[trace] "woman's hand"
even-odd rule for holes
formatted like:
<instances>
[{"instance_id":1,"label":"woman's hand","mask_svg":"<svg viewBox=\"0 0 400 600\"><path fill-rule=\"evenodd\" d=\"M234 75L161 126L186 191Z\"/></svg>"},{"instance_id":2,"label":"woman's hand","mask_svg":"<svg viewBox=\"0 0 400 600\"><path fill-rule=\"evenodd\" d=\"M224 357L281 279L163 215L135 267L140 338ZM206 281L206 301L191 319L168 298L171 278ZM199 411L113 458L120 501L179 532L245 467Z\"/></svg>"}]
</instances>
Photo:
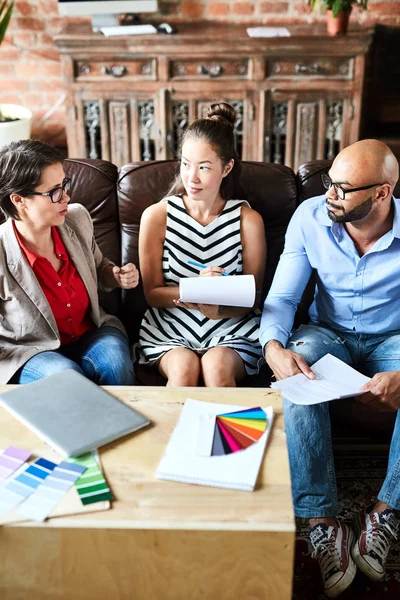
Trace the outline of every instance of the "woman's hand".
<instances>
[{"instance_id":1,"label":"woman's hand","mask_svg":"<svg viewBox=\"0 0 400 600\"><path fill-rule=\"evenodd\" d=\"M209 266L206 268L201 270L199 275L202 277L204 276L208 277L213 276L222 276L225 272L221 267L215 266Z\"/></svg>"},{"instance_id":2,"label":"woman's hand","mask_svg":"<svg viewBox=\"0 0 400 600\"><path fill-rule=\"evenodd\" d=\"M199 311L206 317L212 320L217 320L222 318L219 312L219 305L201 304L183 302L179 300L173 300L174 304L179 307L186 309L195 309Z\"/></svg>"},{"instance_id":3,"label":"woman's hand","mask_svg":"<svg viewBox=\"0 0 400 600\"><path fill-rule=\"evenodd\" d=\"M136 267L133 263L128 263L122 267L114 266L112 270L117 286L123 289L130 289L134 288L138 285L139 281L139 273Z\"/></svg>"},{"instance_id":4,"label":"woman's hand","mask_svg":"<svg viewBox=\"0 0 400 600\"><path fill-rule=\"evenodd\" d=\"M173 300L174 304L178 307L186 309L195 309L199 311L206 317L213 320L217 320L221 318L219 309L219 305L202 304L183 302L179 300ZM222 276L224 271L221 267L215 266L210 266L200 271L200 276L210 277L217 276Z\"/></svg>"}]
</instances>

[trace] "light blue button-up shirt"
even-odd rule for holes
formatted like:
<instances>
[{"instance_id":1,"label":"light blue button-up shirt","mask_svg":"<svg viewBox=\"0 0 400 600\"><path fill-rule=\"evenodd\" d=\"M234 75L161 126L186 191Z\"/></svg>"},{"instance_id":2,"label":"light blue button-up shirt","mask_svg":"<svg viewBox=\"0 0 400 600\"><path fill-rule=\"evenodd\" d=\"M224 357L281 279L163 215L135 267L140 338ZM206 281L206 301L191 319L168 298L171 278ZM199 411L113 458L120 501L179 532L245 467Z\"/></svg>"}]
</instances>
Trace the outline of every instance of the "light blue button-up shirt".
<instances>
[{"instance_id":1,"label":"light blue button-up shirt","mask_svg":"<svg viewBox=\"0 0 400 600\"><path fill-rule=\"evenodd\" d=\"M265 302L260 328L260 342L263 348L269 340L276 339L285 347L292 328L296 310L313 268L316 272L316 289L314 299L309 311L310 321L342 331L369 334L381 334L400 329L400 199L393 199L394 213L392 230L383 235L361 258L343 224L332 222L327 213L325 196L318 196L303 202L292 217L286 234L284 251L281 256L271 288Z\"/></svg>"}]
</instances>

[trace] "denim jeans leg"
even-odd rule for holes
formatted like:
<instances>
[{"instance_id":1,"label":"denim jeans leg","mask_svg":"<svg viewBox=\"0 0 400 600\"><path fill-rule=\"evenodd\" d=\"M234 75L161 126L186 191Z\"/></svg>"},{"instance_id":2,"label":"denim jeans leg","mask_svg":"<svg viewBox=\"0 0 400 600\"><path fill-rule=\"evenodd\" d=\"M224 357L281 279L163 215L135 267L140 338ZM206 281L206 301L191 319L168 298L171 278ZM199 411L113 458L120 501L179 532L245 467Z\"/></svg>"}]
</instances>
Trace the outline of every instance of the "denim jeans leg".
<instances>
[{"instance_id":1,"label":"denim jeans leg","mask_svg":"<svg viewBox=\"0 0 400 600\"><path fill-rule=\"evenodd\" d=\"M329 407L327 403L309 406L301 406L284 399L284 415L291 475L293 500L295 515L299 517L310 518L335 516L338 512L338 506L335 471L332 446Z\"/></svg>"},{"instance_id":2,"label":"denim jeans leg","mask_svg":"<svg viewBox=\"0 0 400 600\"><path fill-rule=\"evenodd\" d=\"M389 456L388 467L384 482L378 494L378 499L387 504L392 508L400 511L400 408L397 412L397 416L391 442Z\"/></svg>"},{"instance_id":3,"label":"denim jeans leg","mask_svg":"<svg viewBox=\"0 0 400 600\"><path fill-rule=\"evenodd\" d=\"M400 410L398 410L391 442L389 455L388 468L384 482L378 495L378 499L395 509L400 510ZM400 371L400 334L395 334L388 337L378 345L375 348L364 361L368 376L372 376L379 372L396 371Z\"/></svg>"},{"instance_id":4,"label":"denim jeans leg","mask_svg":"<svg viewBox=\"0 0 400 600\"><path fill-rule=\"evenodd\" d=\"M85 334L80 341L80 359L78 362L81 366L86 376L100 385L134 385L135 381L133 366L128 339L119 329L109 326L103 326L103 327L92 329Z\"/></svg>"},{"instance_id":5,"label":"denim jeans leg","mask_svg":"<svg viewBox=\"0 0 400 600\"><path fill-rule=\"evenodd\" d=\"M26 384L63 371L67 369L73 369L83 375L83 372L79 365L72 360L64 356L58 352L50 351L46 351L38 354L29 359L15 375L12 379L10 383Z\"/></svg>"},{"instance_id":6,"label":"denim jeans leg","mask_svg":"<svg viewBox=\"0 0 400 600\"><path fill-rule=\"evenodd\" d=\"M313 364L328 353L351 365L353 361L351 354L346 346L346 341L339 333L319 325L309 324L311 325L302 325L293 333L289 339L286 347L291 350L301 355L309 365Z\"/></svg>"},{"instance_id":7,"label":"denim jeans leg","mask_svg":"<svg viewBox=\"0 0 400 600\"><path fill-rule=\"evenodd\" d=\"M293 499L296 517L310 518L336 516L338 509L337 490L333 455L329 407L329 403L307 406L296 405L284 399L284 414L291 474ZM337 333L323 327L312 325L300 327L291 337L288 342L287 347L302 356L310 366L329 352L347 363L351 363L351 357L342 340Z\"/></svg>"},{"instance_id":8,"label":"denim jeans leg","mask_svg":"<svg viewBox=\"0 0 400 600\"><path fill-rule=\"evenodd\" d=\"M378 372L400 371L400 334L396 333L395 335L364 336L366 337L364 344L365 349L363 359L364 370L367 375L371 377Z\"/></svg>"}]
</instances>

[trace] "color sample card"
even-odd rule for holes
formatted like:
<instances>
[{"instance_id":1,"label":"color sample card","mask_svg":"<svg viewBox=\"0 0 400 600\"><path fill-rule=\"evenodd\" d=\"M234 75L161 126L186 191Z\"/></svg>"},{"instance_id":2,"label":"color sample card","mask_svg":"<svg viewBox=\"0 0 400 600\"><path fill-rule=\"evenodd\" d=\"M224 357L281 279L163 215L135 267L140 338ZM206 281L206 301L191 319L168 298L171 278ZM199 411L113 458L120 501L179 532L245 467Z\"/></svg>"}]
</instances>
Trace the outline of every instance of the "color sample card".
<instances>
[{"instance_id":1,"label":"color sample card","mask_svg":"<svg viewBox=\"0 0 400 600\"><path fill-rule=\"evenodd\" d=\"M85 505L106 500L112 500L112 494L102 472L99 467L93 453L88 453L80 457L68 459L79 465L86 467L86 470L80 478L74 483L82 503Z\"/></svg>"},{"instance_id":2,"label":"color sample card","mask_svg":"<svg viewBox=\"0 0 400 600\"><path fill-rule=\"evenodd\" d=\"M62 461L42 483L37 488L29 497L26 501L21 504L17 511L18 514L30 519L40 521L44 521L55 508L62 498L87 468L68 461Z\"/></svg>"},{"instance_id":3,"label":"color sample card","mask_svg":"<svg viewBox=\"0 0 400 600\"><path fill-rule=\"evenodd\" d=\"M5 480L15 471L19 468L30 458L31 452L14 446L10 446L0 454L0 482Z\"/></svg>"},{"instance_id":4,"label":"color sample card","mask_svg":"<svg viewBox=\"0 0 400 600\"><path fill-rule=\"evenodd\" d=\"M20 473L14 478L6 482L0 490L0 514L6 513L31 495L52 472L57 465L54 463L43 458L39 458Z\"/></svg>"},{"instance_id":5,"label":"color sample card","mask_svg":"<svg viewBox=\"0 0 400 600\"><path fill-rule=\"evenodd\" d=\"M265 412L259 407L216 415L212 445L211 456L219 456L233 453L247 448L259 440L267 428L267 417Z\"/></svg>"}]
</instances>

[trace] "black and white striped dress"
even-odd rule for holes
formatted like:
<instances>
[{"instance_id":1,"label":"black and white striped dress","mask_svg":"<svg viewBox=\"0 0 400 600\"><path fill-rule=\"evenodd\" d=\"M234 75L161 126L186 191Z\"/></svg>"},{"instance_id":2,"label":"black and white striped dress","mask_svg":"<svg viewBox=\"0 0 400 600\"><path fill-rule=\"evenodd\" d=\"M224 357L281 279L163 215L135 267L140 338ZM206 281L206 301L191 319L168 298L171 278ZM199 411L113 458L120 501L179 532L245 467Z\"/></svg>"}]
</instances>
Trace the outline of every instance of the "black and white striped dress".
<instances>
[{"instance_id":1,"label":"black and white striped dress","mask_svg":"<svg viewBox=\"0 0 400 600\"><path fill-rule=\"evenodd\" d=\"M152 364L166 352L177 347L184 347L200 353L216 346L227 346L237 351L243 361L247 374L255 374L263 361L261 347L258 340L260 316L259 311L249 311L245 316L215 320L207 319L199 310L174 307L161 309L149 308L143 318L135 354L141 364ZM240 223L241 207L249 203L241 200L229 200L218 217L207 225L202 225L187 213L182 199L177 196L167 197L167 212L166 233L163 251L163 273L166 286L177 286L180 278L198 276L199 269L188 264L189 259L212 266L220 266L231 275L242 273L242 248L240 234Z\"/></svg>"}]
</instances>

